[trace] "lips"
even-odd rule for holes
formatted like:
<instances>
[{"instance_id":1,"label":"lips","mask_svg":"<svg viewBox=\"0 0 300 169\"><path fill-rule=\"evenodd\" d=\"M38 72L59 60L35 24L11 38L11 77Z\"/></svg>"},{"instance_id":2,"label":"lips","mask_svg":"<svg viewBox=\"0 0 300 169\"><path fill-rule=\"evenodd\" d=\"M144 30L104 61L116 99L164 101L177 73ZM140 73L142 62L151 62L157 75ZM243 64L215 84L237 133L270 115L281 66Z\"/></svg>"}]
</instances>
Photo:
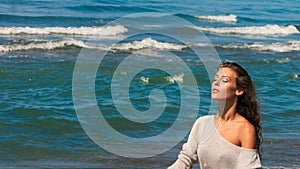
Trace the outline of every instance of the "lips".
<instances>
[{"instance_id":1,"label":"lips","mask_svg":"<svg viewBox=\"0 0 300 169\"><path fill-rule=\"evenodd\" d=\"M219 90L214 88L212 89L212 93L216 93L220 91Z\"/></svg>"}]
</instances>

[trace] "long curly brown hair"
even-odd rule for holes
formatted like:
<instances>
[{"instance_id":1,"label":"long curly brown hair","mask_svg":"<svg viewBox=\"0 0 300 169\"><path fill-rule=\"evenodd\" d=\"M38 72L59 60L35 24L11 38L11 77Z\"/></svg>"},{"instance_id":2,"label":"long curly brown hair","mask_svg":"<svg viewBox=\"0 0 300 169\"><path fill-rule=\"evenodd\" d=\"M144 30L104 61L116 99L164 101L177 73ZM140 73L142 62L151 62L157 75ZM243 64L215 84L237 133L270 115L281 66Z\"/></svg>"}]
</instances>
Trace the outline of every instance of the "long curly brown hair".
<instances>
[{"instance_id":1,"label":"long curly brown hair","mask_svg":"<svg viewBox=\"0 0 300 169\"><path fill-rule=\"evenodd\" d=\"M256 133L256 149L257 149L260 156L261 156L260 151L260 146L262 143L262 128L260 122L260 106L258 98L256 96L256 91L253 83L247 71L238 64L233 62L225 62L220 65L218 69L226 67L227 68L229 68L235 72L237 76L236 81L236 83L237 89L241 89L245 92L244 93L238 97L237 110L237 112L245 118L255 127Z\"/></svg>"}]
</instances>

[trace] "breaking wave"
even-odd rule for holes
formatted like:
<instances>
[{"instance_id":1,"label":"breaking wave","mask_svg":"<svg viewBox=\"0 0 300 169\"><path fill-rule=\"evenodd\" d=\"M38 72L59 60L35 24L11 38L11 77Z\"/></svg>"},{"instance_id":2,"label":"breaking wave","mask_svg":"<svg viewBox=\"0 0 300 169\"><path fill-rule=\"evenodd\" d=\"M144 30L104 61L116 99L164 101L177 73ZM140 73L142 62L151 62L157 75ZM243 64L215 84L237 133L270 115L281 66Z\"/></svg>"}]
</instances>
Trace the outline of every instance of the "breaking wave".
<instances>
[{"instance_id":1,"label":"breaking wave","mask_svg":"<svg viewBox=\"0 0 300 169\"><path fill-rule=\"evenodd\" d=\"M121 25L117 25L115 26L94 27L0 27L0 35L20 35L24 34L33 35L49 35L54 34L73 35L93 35L108 36L112 36L121 34L127 32L127 28Z\"/></svg>"},{"instance_id":2,"label":"breaking wave","mask_svg":"<svg viewBox=\"0 0 300 169\"><path fill-rule=\"evenodd\" d=\"M136 50L146 48L152 48L164 50L181 50L186 47L185 45L177 44L173 43L161 42L155 40L150 37L148 38L146 38L140 41L135 41L127 43L117 44L111 47L112 49L121 50Z\"/></svg>"},{"instance_id":3,"label":"breaking wave","mask_svg":"<svg viewBox=\"0 0 300 169\"><path fill-rule=\"evenodd\" d=\"M62 39L64 40L56 41L42 41L32 40L34 41L24 43L23 41L19 41L19 43L8 44L0 45L0 52L7 52L18 51L37 50L52 50L57 48L61 48L69 46L74 46L88 48L89 46L87 45L82 41L77 40L73 39Z\"/></svg>"},{"instance_id":4,"label":"breaking wave","mask_svg":"<svg viewBox=\"0 0 300 169\"><path fill-rule=\"evenodd\" d=\"M14 41L13 43L1 44L0 47L0 52L24 51L33 50L51 50L59 48L62 48L70 46L74 46L82 48L86 48L106 50L125 50L123 51L137 50L147 48L151 48L163 50L181 50L187 46L184 45L164 42L160 42L149 37L139 41L135 41L126 43L121 43L112 45L98 44L94 44L70 38L54 41L31 40L29 40L23 41L25 40Z\"/></svg>"},{"instance_id":5,"label":"breaking wave","mask_svg":"<svg viewBox=\"0 0 300 169\"><path fill-rule=\"evenodd\" d=\"M227 35L234 35L263 36L284 36L292 34L298 34L299 32L299 30L293 25L282 26L276 25L267 25L263 26L256 26L236 27L192 27L195 29L202 30L200 31L208 32L216 34Z\"/></svg>"},{"instance_id":6,"label":"breaking wave","mask_svg":"<svg viewBox=\"0 0 300 169\"><path fill-rule=\"evenodd\" d=\"M194 17L199 19L201 20L215 22L231 23L236 23L238 21L237 16L233 14L228 14L230 15L216 15L200 16L194 16Z\"/></svg>"},{"instance_id":7,"label":"breaking wave","mask_svg":"<svg viewBox=\"0 0 300 169\"><path fill-rule=\"evenodd\" d=\"M286 42L282 42L268 43L257 42L249 44L244 43L242 44L231 44L227 45L219 46L218 47L229 49L249 49L259 51L264 51L283 52L287 52L296 51L300 51L300 41L290 41Z\"/></svg>"}]
</instances>

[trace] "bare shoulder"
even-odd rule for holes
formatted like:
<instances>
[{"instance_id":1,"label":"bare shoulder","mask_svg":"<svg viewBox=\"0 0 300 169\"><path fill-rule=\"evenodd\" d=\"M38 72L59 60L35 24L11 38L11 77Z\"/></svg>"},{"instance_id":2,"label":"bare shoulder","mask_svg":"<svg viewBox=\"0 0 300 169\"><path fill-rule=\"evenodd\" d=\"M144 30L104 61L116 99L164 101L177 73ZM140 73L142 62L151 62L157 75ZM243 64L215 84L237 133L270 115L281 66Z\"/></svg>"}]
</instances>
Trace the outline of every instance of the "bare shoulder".
<instances>
[{"instance_id":1,"label":"bare shoulder","mask_svg":"<svg viewBox=\"0 0 300 169\"><path fill-rule=\"evenodd\" d=\"M239 136L241 144L241 147L252 149L255 149L256 143L256 132L255 128L248 120L244 118L244 119L240 120L242 121L239 127Z\"/></svg>"}]
</instances>

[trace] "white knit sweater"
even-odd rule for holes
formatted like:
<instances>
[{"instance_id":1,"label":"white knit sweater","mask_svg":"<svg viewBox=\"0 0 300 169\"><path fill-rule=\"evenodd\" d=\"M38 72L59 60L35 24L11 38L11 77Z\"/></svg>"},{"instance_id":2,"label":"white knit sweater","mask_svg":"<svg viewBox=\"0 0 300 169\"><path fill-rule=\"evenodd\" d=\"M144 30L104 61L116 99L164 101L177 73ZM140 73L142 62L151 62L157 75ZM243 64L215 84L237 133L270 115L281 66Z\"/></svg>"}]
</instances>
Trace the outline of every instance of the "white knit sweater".
<instances>
[{"instance_id":1,"label":"white knit sweater","mask_svg":"<svg viewBox=\"0 0 300 169\"><path fill-rule=\"evenodd\" d=\"M167 169L191 169L194 163L199 161L201 169L244 169L261 168L261 162L257 150L253 149L248 149L237 146L233 144L226 140L220 135L215 126L214 120L214 116L208 115L199 118L194 124L187 141L184 145L178 156L178 158L174 164Z\"/></svg>"}]
</instances>

